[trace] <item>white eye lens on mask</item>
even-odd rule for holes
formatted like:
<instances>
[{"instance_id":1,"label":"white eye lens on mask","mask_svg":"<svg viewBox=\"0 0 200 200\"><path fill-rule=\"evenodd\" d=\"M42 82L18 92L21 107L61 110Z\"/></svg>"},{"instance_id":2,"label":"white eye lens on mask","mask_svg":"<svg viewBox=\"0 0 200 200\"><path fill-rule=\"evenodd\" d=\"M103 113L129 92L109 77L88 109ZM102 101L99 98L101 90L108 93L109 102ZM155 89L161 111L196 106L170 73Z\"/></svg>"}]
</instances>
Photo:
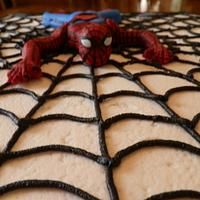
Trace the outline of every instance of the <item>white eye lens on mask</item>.
<instances>
[{"instance_id":1,"label":"white eye lens on mask","mask_svg":"<svg viewBox=\"0 0 200 200\"><path fill-rule=\"evenodd\" d=\"M83 38L82 40L81 38L81 43L84 47L89 48L91 48L92 45L90 40L88 39Z\"/></svg>"},{"instance_id":2,"label":"white eye lens on mask","mask_svg":"<svg viewBox=\"0 0 200 200\"><path fill-rule=\"evenodd\" d=\"M110 46L112 42L112 37L107 37L106 39L105 37L104 44L106 46Z\"/></svg>"}]
</instances>

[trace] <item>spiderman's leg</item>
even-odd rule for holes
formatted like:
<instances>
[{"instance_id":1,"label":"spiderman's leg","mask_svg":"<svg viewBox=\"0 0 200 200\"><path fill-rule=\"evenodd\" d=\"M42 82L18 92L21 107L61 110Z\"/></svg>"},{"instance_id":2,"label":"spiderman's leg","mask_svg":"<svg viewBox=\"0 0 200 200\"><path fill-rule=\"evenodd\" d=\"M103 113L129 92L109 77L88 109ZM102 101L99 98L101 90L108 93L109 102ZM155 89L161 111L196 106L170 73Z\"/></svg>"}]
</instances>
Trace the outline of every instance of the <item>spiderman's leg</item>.
<instances>
[{"instance_id":1,"label":"spiderman's leg","mask_svg":"<svg viewBox=\"0 0 200 200\"><path fill-rule=\"evenodd\" d=\"M175 58L170 50L163 46L160 42L156 35L152 32L143 30L135 29L131 29L127 30L122 28L119 28L118 25L111 20L107 20L106 22L110 28L112 32L113 38L113 45L132 46L140 46L144 48L145 50L143 56L148 60L146 61L162 64L166 64L170 62Z\"/></svg>"},{"instance_id":2,"label":"spiderman's leg","mask_svg":"<svg viewBox=\"0 0 200 200\"><path fill-rule=\"evenodd\" d=\"M143 56L147 59L146 60L152 63L165 64L166 64L174 60L174 58L175 58L170 50L162 45L157 37L154 33L149 31L139 30L134 29L127 31L129 30L120 29L119 34L119 40L122 45L129 46L129 45L134 46L134 45L143 47L145 49L144 52Z\"/></svg>"}]
</instances>

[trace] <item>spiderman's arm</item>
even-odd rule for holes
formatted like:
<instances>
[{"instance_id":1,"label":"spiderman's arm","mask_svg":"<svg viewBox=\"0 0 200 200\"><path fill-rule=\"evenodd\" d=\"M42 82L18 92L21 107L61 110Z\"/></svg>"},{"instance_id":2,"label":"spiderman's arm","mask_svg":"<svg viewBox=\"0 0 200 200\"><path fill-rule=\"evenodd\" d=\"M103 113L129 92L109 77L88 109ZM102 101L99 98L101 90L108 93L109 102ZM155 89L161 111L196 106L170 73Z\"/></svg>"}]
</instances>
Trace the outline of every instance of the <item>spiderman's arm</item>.
<instances>
[{"instance_id":1,"label":"spiderman's arm","mask_svg":"<svg viewBox=\"0 0 200 200\"><path fill-rule=\"evenodd\" d=\"M22 51L22 60L15 65L13 67L9 72L8 75L8 82L14 84L27 81L34 78L38 78L42 75L40 67L41 65L41 58L46 54L55 52L59 50L67 41L67 23L60 28L54 31L50 36L32 39L25 43L25 44Z\"/></svg>"},{"instance_id":2,"label":"spiderman's arm","mask_svg":"<svg viewBox=\"0 0 200 200\"><path fill-rule=\"evenodd\" d=\"M143 55L146 59L148 61L152 63L166 64L174 60L175 56L173 56L172 52L168 49L162 45L157 37L153 32L142 30L137 29L127 30L121 28L111 20L106 21L111 28L111 29L113 37L113 45L132 46L140 46L144 48L145 50Z\"/></svg>"}]
</instances>

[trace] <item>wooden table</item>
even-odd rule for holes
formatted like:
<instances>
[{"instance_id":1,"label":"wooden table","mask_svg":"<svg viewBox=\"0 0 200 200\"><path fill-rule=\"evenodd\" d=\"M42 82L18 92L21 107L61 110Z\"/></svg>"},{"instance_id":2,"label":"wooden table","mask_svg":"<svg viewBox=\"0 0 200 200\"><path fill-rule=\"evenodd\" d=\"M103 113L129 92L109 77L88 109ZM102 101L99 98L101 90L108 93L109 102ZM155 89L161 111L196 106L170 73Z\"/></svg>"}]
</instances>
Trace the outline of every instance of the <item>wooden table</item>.
<instances>
[{"instance_id":1,"label":"wooden table","mask_svg":"<svg viewBox=\"0 0 200 200\"><path fill-rule=\"evenodd\" d=\"M108 8L114 8L119 9L123 12L178 12L182 11L185 12L200 13L200 0L13 0L13 7L2 11L0 11L0 16L6 15L12 13L24 12L27 13L38 13L46 11L50 11L55 12L61 11L68 12L76 10L84 10L91 9L98 10Z\"/></svg>"}]
</instances>

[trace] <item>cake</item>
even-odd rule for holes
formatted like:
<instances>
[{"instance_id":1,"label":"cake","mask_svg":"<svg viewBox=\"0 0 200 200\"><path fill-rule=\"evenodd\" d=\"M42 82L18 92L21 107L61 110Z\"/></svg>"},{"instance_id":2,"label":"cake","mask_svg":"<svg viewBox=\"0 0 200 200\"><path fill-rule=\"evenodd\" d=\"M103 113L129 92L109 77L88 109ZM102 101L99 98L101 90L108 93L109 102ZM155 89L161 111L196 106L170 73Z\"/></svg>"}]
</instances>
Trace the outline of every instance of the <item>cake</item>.
<instances>
[{"instance_id":1,"label":"cake","mask_svg":"<svg viewBox=\"0 0 200 200\"><path fill-rule=\"evenodd\" d=\"M83 64L79 56L73 52L64 52L46 56L42 66L43 78L16 85L10 85L7 81L7 71L20 59L22 47L25 41L32 37L48 35L53 29L44 27L41 23L41 16L20 14L7 16L0 20L0 134L0 200L12 200L16 199L25 200L37 199L43 200L86 199L119 200L200 199L200 175L199 171L200 161L200 50L200 15L179 13L173 14L146 14L122 13L123 20L119 26L129 28L141 28L154 31L163 43L167 46L178 56L178 60L163 66L150 64L143 59L141 49L135 47L114 49L108 64L98 68L92 68Z\"/></svg>"}]
</instances>

